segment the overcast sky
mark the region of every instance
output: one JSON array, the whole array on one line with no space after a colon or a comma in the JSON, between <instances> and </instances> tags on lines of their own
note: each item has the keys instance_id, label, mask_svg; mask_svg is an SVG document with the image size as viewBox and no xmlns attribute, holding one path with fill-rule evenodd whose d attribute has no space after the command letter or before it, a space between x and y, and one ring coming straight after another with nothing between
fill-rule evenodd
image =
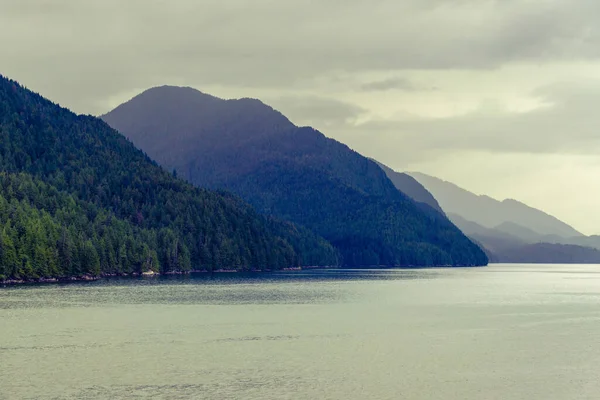
<instances>
[{"instance_id":1,"label":"overcast sky","mask_svg":"<svg viewBox=\"0 0 600 400\"><path fill-rule=\"evenodd\" d=\"M600 0L215 0L0 0L0 73L79 113L101 115L146 88L163 84L186 85L224 98L257 97L286 114L295 124L310 125L397 170L420 171L449 180L469 190L501 199L515 198L554 215L587 234L600 233Z\"/></svg>"}]
</instances>

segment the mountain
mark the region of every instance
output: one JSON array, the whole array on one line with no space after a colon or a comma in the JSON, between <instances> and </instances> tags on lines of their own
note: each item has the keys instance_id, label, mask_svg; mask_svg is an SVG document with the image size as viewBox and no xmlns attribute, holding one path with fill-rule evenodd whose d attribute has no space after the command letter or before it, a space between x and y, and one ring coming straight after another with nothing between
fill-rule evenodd
<instances>
[{"instance_id":1,"label":"mountain","mask_svg":"<svg viewBox=\"0 0 600 400\"><path fill-rule=\"evenodd\" d=\"M526 227L520 225L511 221L506 221L493 228L498 232L502 232L512 236L518 238L524 242L529 243L541 242L546 235L541 235L533 230Z\"/></svg>"},{"instance_id":2,"label":"mountain","mask_svg":"<svg viewBox=\"0 0 600 400\"><path fill-rule=\"evenodd\" d=\"M255 99L224 100L187 88L165 86L147 90L101 118L123 133L136 145L166 168L198 186L233 191L267 215L273 215L305 226L331 242L341 252L345 266L372 265L482 265L488 263L485 254L442 215L434 210L424 210L396 188L378 165L338 142L309 127L297 127L279 112Z\"/></svg>"},{"instance_id":3,"label":"mountain","mask_svg":"<svg viewBox=\"0 0 600 400\"><path fill-rule=\"evenodd\" d=\"M487 228L480 225L474 222L468 220L457 214L447 213L448 218L462 231L468 235L477 234L490 235L488 234L497 235L502 233L491 228Z\"/></svg>"},{"instance_id":4,"label":"mountain","mask_svg":"<svg viewBox=\"0 0 600 400\"><path fill-rule=\"evenodd\" d=\"M528 229L540 235L555 235L565 238L583 236L582 234L567 224L548 214L517 201L510 199L499 201L484 195L477 195L461 188L451 183L422 173L410 172L409 174L419 181L437 200L443 210L447 213L457 214L466 219L488 228L494 228L505 223L512 223Z\"/></svg>"},{"instance_id":5,"label":"mountain","mask_svg":"<svg viewBox=\"0 0 600 400\"><path fill-rule=\"evenodd\" d=\"M500 262L512 263L516 262L523 263L536 263L585 264L600 264L600 250L587 247L571 245L542 243L524 245L505 252Z\"/></svg>"},{"instance_id":6,"label":"mountain","mask_svg":"<svg viewBox=\"0 0 600 400\"><path fill-rule=\"evenodd\" d=\"M300 265L330 265L338 263L338 253L328 242L303 228L259 215L253 208L234 195L198 189L162 169L124 137L101 120L90 116L79 116L22 87L17 83L0 76L0 172L0 268L0 279L26 279L76 276L84 274L140 273L147 269L164 272L220 268L280 268Z\"/></svg>"},{"instance_id":7,"label":"mountain","mask_svg":"<svg viewBox=\"0 0 600 400\"><path fill-rule=\"evenodd\" d=\"M500 201L484 195L476 195L453 184L422 173L411 172L409 174L422 184L437 200L449 219L466 235L483 249L491 262L520 263L600 263L600 237L596 236L587 237L565 223L550 215L512 199Z\"/></svg>"},{"instance_id":8,"label":"mountain","mask_svg":"<svg viewBox=\"0 0 600 400\"><path fill-rule=\"evenodd\" d=\"M573 241L569 244L556 242L556 238L552 235L541 236L526 228L510 222L504 223L494 228L487 228L454 214L448 214L449 218L469 237L483 248L491 262L516 263L600 263L600 253L594 245L594 237L577 237L569 239L562 238L563 241Z\"/></svg>"},{"instance_id":9,"label":"mountain","mask_svg":"<svg viewBox=\"0 0 600 400\"><path fill-rule=\"evenodd\" d=\"M470 237L487 237L501 240L507 243L519 244L531 243L515 235L495 228L487 228L471 221L469 221L455 214L448 214L448 216L453 223L467 235Z\"/></svg>"},{"instance_id":10,"label":"mountain","mask_svg":"<svg viewBox=\"0 0 600 400\"><path fill-rule=\"evenodd\" d=\"M387 176L395 186L399 190L417 202L425 204L443 214L444 212L436 200L431 193L413 177L405 173L400 173L395 171L381 163L375 160L373 160L383 169Z\"/></svg>"},{"instance_id":11,"label":"mountain","mask_svg":"<svg viewBox=\"0 0 600 400\"><path fill-rule=\"evenodd\" d=\"M591 236L575 237L569 238L563 241L564 244L571 244L600 249L600 235L593 235ZM557 241L556 238L551 238L547 239L553 243L560 243L560 241Z\"/></svg>"}]
</instances>

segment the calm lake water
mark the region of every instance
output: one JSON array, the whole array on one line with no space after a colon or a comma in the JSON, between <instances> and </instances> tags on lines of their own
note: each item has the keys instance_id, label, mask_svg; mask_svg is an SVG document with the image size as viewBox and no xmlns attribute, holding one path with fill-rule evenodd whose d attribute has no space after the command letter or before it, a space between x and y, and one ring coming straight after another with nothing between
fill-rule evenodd
<instances>
[{"instance_id":1,"label":"calm lake water","mask_svg":"<svg viewBox=\"0 0 600 400\"><path fill-rule=\"evenodd\" d=\"M0 399L335 399L598 399L600 395L600 266L495 265L478 269L374 270L325 270L245 275L236 274L204 275L166 279L113 280L78 284L0 288Z\"/></svg>"}]
</instances>

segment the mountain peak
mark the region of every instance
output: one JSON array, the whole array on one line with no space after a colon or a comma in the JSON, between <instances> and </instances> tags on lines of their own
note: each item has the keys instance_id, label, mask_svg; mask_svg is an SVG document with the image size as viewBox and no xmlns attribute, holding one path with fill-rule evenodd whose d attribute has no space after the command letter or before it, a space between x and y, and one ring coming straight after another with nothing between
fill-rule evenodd
<instances>
[{"instance_id":1,"label":"mountain peak","mask_svg":"<svg viewBox=\"0 0 600 400\"><path fill-rule=\"evenodd\" d=\"M246 98L237 100L205 99L198 100L197 95L185 93L172 102L161 98L149 105L135 98L105 116L106 121L126 135L139 147L169 170L176 170L180 176L199 186L233 191L265 214L274 215L307 227L328 240L339 249L347 265L481 265L487 262L486 256L440 213L418 205L399 191L376 164L340 143L309 127L297 127L280 113L256 99Z\"/></svg>"},{"instance_id":2,"label":"mountain peak","mask_svg":"<svg viewBox=\"0 0 600 400\"><path fill-rule=\"evenodd\" d=\"M522 202L515 199L509 198L505 198L507 199L502 200L502 203L509 204L515 204L520 205L527 206L526 204Z\"/></svg>"},{"instance_id":3,"label":"mountain peak","mask_svg":"<svg viewBox=\"0 0 600 400\"><path fill-rule=\"evenodd\" d=\"M206 94L199 90L190 86L166 85L159 85L161 86L152 87L143 91L140 95L151 93L165 93L172 92L170 93L181 92L188 92L192 93L199 94L206 96L215 97L210 95Z\"/></svg>"},{"instance_id":4,"label":"mountain peak","mask_svg":"<svg viewBox=\"0 0 600 400\"><path fill-rule=\"evenodd\" d=\"M165 272L220 268L284 268L297 265L301 259L309 265L337 265L337 253L330 244L303 228L258 215L250 206L231 194L200 190L166 172L122 136L96 117L76 115L12 81L0 76L0 172L0 209L6 209L9 203L14 212L0 214L0 226L4 227L1 240L3 249L9 249L11 257L0 257L0 279L37 279L41 277L94 276L104 273L139 274L148 270ZM34 247L13 245L21 242L36 243ZM172 91L163 87L149 93ZM127 254L126 260L116 254Z\"/></svg>"},{"instance_id":5,"label":"mountain peak","mask_svg":"<svg viewBox=\"0 0 600 400\"><path fill-rule=\"evenodd\" d=\"M224 142L242 142L252 137L273 134L295 127L285 116L259 100L250 98L234 99L227 100L212 96L190 87L166 86L153 87L145 91L101 117L108 124L117 128L139 147L143 144L148 154L161 153L168 164L194 154L200 149L209 149L215 151L222 146ZM168 149L164 148L164 138L169 138L170 144ZM223 121L227 121L229 129L224 129Z\"/></svg>"},{"instance_id":6,"label":"mountain peak","mask_svg":"<svg viewBox=\"0 0 600 400\"><path fill-rule=\"evenodd\" d=\"M159 113L159 116L168 113L173 116L189 118L189 113L197 113L201 116L214 112L218 112L224 108L235 108L240 113L252 113L261 112L263 117L268 117L270 113L272 118L286 118L280 113L260 100L255 98L224 99L211 95L189 86L162 85L147 89L101 117L103 119L110 119L117 114L147 111L145 112Z\"/></svg>"},{"instance_id":7,"label":"mountain peak","mask_svg":"<svg viewBox=\"0 0 600 400\"><path fill-rule=\"evenodd\" d=\"M190 103L196 106L206 106L207 102L225 101L214 96L206 94L194 88L187 86L182 86L164 85L147 89L132 98L128 101L120 105L117 110L122 107L126 108L135 106L140 107L153 107L151 108L163 107L167 104L186 104Z\"/></svg>"}]
</instances>

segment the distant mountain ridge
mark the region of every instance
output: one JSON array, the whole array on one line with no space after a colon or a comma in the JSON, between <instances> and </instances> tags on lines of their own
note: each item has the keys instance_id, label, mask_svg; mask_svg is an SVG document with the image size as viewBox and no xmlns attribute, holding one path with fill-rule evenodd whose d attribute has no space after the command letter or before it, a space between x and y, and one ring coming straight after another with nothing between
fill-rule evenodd
<instances>
[{"instance_id":1,"label":"distant mountain ridge","mask_svg":"<svg viewBox=\"0 0 600 400\"><path fill-rule=\"evenodd\" d=\"M413 177L405 173L401 173L397 172L376 160L373 160L382 168L388 177L396 187L396 188L410 197L417 202L425 204L444 215L444 212L435 198L429 191Z\"/></svg>"},{"instance_id":2,"label":"distant mountain ridge","mask_svg":"<svg viewBox=\"0 0 600 400\"><path fill-rule=\"evenodd\" d=\"M416 172L407 173L419 181L437 200L445 212L459 215L466 219L488 228L495 228L505 223L510 222L529 229L540 235L556 235L567 238L584 235L569 225L544 212L512 199L508 199L501 201L496 200L488 196L474 194L452 183L424 174Z\"/></svg>"},{"instance_id":3,"label":"distant mountain ridge","mask_svg":"<svg viewBox=\"0 0 600 400\"><path fill-rule=\"evenodd\" d=\"M485 254L439 212L423 209L396 188L378 165L338 142L309 127L297 127L284 116L258 100L221 100L190 88L160 87L147 90L101 118L123 133L139 147L169 170L175 170L180 176L201 187L227 189L237 193L264 213L296 222L323 236L339 249L347 266L362 265L480 265L488 263Z\"/></svg>"},{"instance_id":4,"label":"distant mountain ridge","mask_svg":"<svg viewBox=\"0 0 600 400\"><path fill-rule=\"evenodd\" d=\"M563 244L535 243L508 250L502 256L501 262L512 263L516 262L521 263L546 263L575 264L600 264L600 250L594 248L572 245Z\"/></svg>"},{"instance_id":5,"label":"distant mountain ridge","mask_svg":"<svg viewBox=\"0 0 600 400\"><path fill-rule=\"evenodd\" d=\"M451 183L423 174L411 172L411 174L436 196L449 219L475 242L485 250L491 262L524 263L600 263L600 237L596 236L587 237L565 223L552 216L512 199L500 201L484 195L476 195Z\"/></svg>"},{"instance_id":6,"label":"distant mountain ridge","mask_svg":"<svg viewBox=\"0 0 600 400\"><path fill-rule=\"evenodd\" d=\"M523 241L528 243L532 243L539 242L551 235L541 235L533 230L515 223L511 221L506 221L497 226L493 228L495 231L502 232L507 234L518 238Z\"/></svg>"}]
</instances>

